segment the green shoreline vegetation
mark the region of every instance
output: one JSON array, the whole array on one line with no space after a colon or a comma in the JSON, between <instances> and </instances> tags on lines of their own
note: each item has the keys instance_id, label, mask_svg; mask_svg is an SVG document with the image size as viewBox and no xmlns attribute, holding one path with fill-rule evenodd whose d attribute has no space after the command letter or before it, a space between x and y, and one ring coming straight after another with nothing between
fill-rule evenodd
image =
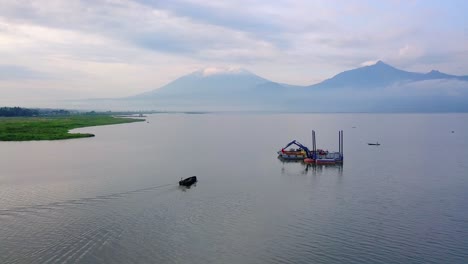
<instances>
[{"instance_id":1,"label":"green shoreline vegetation","mask_svg":"<svg viewBox=\"0 0 468 264\"><path fill-rule=\"evenodd\" d=\"M103 114L69 114L71 115L57 116L43 116L21 117L0 117L0 141L21 141L44 140L55 140L79 138L94 137L94 134L86 133L69 133L69 130L84 127L118 124L145 121L144 119L126 118Z\"/></svg>"}]
</instances>

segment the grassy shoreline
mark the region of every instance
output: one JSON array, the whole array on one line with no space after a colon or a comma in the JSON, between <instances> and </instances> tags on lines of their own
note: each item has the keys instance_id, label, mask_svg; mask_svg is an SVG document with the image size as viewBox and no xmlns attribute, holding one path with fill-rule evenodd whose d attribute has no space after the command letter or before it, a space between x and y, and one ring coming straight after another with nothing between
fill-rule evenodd
<instances>
[{"instance_id":1,"label":"grassy shoreline","mask_svg":"<svg viewBox=\"0 0 468 264\"><path fill-rule=\"evenodd\" d=\"M94 126L108 125L128 123L144 121L143 119L116 117L109 115L68 115L70 116L48 117L0 117L0 141L21 141L44 140L55 140L79 138L94 137L94 134L86 133L69 133L69 130L78 128Z\"/></svg>"}]
</instances>

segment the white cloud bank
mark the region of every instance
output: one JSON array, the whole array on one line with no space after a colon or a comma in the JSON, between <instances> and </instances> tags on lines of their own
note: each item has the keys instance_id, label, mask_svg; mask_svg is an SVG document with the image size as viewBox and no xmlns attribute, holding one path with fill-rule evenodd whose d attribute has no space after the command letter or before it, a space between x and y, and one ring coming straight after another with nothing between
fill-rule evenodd
<instances>
[{"instance_id":1,"label":"white cloud bank","mask_svg":"<svg viewBox=\"0 0 468 264\"><path fill-rule=\"evenodd\" d=\"M459 97L463 97L468 98L468 81L455 80L445 79L436 79L434 80L428 80L408 83L396 84L386 88L384 91L386 94L394 96L438 96Z\"/></svg>"}]
</instances>

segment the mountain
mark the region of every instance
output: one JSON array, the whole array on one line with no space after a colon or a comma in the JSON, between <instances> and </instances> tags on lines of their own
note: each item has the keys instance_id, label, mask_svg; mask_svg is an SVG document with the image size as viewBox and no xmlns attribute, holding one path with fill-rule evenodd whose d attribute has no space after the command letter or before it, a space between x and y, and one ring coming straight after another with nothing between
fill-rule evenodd
<instances>
[{"instance_id":1,"label":"mountain","mask_svg":"<svg viewBox=\"0 0 468 264\"><path fill-rule=\"evenodd\" d=\"M395 68L379 60L376 64L342 72L329 79L326 80L320 83L308 86L312 88L333 89L350 87L359 88L380 88L399 83L421 81L427 80L442 79L468 80L468 76L458 76L450 75L433 70L427 74L406 71Z\"/></svg>"},{"instance_id":2,"label":"mountain","mask_svg":"<svg viewBox=\"0 0 468 264\"><path fill-rule=\"evenodd\" d=\"M281 84L268 80L243 69L206 68L181 77L155 90L127 98L132 100L149 101L155 102L160 105L175 106L192 106L213 108L230 106L235 107L245 107L254 105L258 110L268 105L280 103L282 98L287 95L291 88Z\"/></svg>"},{"instance_id":3,"label":"mountain","mask_svg":"<svg viewBox=\"0 0 468 264\"><path fill-rule=\"evenodd\" d=\"M428 73L424 74L424 80L437 79L450 79L455 80L468 81L468 76L459 76L451 75L444 73L441 72L437 70L433 70Z\"/></svg>"},{"instance_id":4,"label":"mountain","mask_svg":"<svg viewBox=\"0 0 468 264\"><path fill-rule=\"evenodd\" d=\"M206 68L181 77L153 91L122 99L128 102L127 105L145 105L145 108L172 110L201 110L205 111L234 110L312 111L323 112L419 112L442 112L451 111L468 112L468 76L459 76L451 75L434 70L427 73L419 73L400 70L379 60L376 64L362 67L342 72L329 79L317 84L306 86L298 86L274 82L256 75L244 69L223 68Z\"/></svg>"},{"instance_id":5,"label":"mountain","mask_svg":"<svg viewBox=\"0 0 468 264\"><path fill-rule=\"evenodd\" d=\"M267 87L272 86L275 90L278 86L278 84L258 76L244 69L229 69L207 68L181 77L158 89L142 94L136 96L133 98L145 98L175 96L194 96L198 97L203 96L235 96L239 95L243 96L249 93L255 92L256 89L263 90Z\"/></svg>"}]
</instances>

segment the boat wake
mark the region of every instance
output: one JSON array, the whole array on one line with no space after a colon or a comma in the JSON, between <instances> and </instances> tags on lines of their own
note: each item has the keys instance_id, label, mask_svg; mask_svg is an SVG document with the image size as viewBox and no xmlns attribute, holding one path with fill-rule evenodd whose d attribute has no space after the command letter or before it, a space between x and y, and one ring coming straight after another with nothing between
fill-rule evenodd
<instances>
[{"instance_id":1,"label":"boat wake","mask_svg":"<svg viewBox=\"0 0 468 264\"><path fill-rule=\"evenodd\" d=\"M8 208L0 209L0 216L12 216L20 214L29 213L34 213L39 211L59 209L75 205L82 205L91 203L96 202L100 202L113 199L118 199L118 198L137 193L159 189L171 186L175 186L175 184L163 184L165 185L160 185L138 189L129 191L113 193L104 195L100 195L93 197L86 197L75 199L71 199L63 201L55 202L44 204L39 204L26 206L12 207Z\"/></svg>"}]
</instances>

